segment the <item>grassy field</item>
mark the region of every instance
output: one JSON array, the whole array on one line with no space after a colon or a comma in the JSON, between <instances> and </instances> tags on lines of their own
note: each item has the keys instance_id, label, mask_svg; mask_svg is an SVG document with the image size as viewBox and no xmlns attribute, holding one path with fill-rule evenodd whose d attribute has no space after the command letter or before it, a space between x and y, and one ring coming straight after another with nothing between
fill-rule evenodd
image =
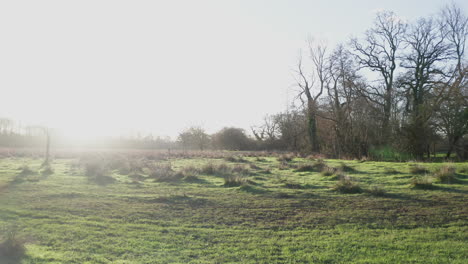
<instances>
[{"instance_id":1,"label":"grassy field","mask_svg":"<svg viewBox=\"0 0 468 264\"><path fill-rule=\"evenodd\" d=\"M0 158L0 263L466 263L468 256L468 163L445 164L439 163L422 164L361 161L319 160L285 157L256 157L206 158L202 156L156 159L111 155L83 157L79 159L55 159L50 166L53 172L41 167L41 160L30 158Z\"/></svg>"}]
</instances>

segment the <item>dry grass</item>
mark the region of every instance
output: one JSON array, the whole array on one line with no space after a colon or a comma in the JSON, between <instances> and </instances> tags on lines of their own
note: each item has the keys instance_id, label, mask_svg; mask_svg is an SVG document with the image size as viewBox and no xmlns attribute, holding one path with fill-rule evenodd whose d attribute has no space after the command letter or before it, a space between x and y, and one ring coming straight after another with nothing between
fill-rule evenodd
<instances>
[{"instance_id":1,"label":"dry grass","mask_svg":"<svg viewBox=\"0 0 468 264\"><path fill-rule=\"evenodd\" d=\"M351 177L347 176L343 175L345 176L340 177L339 181L333 186L333 189L336 191L343 193L351 194L356 193L360 193L363 191L359 184L352 179Z\"/></svg>"},{"instance_id":2,"label":"dry grass","mask_svg":"<svg viewBox=\"0 0 468 264\"><path fill-rule=\"evenodd\" d=\"M450 165L445 165L439 168L433 175L436 180L436 181L449 184L458 182L458 180L455 175L456 171L456 168L452 165L448 164Z\"/></svg>"},{"instance_id":3,"label":"dry grass","mask_svg":"<svg viewBox=\"0 0 468 264\"><path fill-rule=\"evenodd\" d=\"M412 188L419 189L429 189L433 188L433 181L431 177L427 176L416 176L411 179L411 183L410 184Z\"/></svg>"},{"instance_id":4,"label":"dry grass","mask_svg":"<svg viewBox=\"0 0 468 264\"><path fill-rule=\"evenodd\" d=\"M415 165L410 166L409 171L412 174L424 174L429 173L429 171L426 167L419 164L415 164Z\"/></svg>"}]
</instances>

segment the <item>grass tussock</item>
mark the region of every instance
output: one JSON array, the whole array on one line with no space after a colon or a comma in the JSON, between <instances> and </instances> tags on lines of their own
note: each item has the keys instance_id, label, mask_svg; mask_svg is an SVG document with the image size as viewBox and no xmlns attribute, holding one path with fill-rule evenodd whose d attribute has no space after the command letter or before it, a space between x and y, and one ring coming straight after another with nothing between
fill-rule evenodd
<instances>
[{"instance_id":1,"label":"grass tussock","mask_svg":"<svg viewBox=\"0 0 468 264\"><path fill-rule=\"evenodd\" d=\"M456 172L456 168L452 165L445 165L441 167L433 174L433 176L437 182L446 183L448 184L455 183L458 181L455 174Z\"/></svg>"},{"instance_id":2,"label":"grass tussock","mask_svg":"<svg viewBox=\"0 0 468 264\"><path fill-rule=\"evenodd\" d=\"M233 169L232 167L225 163L219 163L209 162L202 166L200 171L204 174L209 175L219 176L223 176L231 174Z\"/></svg>"},{"instance_id":3,"label":"grass tussock","mask_svg":"<svg viewBox=\"0 0 468 264\"><path fill-rule=\"evenodd\" d=\"M343 162L338 166L338 169L344 172L352 172L356 170L352 167L348 165Z\"/></svg>"},{"instance_id":4,"label":"grass tussock","mask_svg":"<svg viewBox=\"0 0 468 264\"><path fill-rule=\"evenodd\" d=\"M412 174L424 174L429 173L429 171L426 167L419 164L414 164L416 165L412 165L409 169L409 172Z\"/></svg>"},{"instance_id":5,"label":"grass tussock","mask_svg":"<svg viewBox=\"0 0 468 264\"><path fill-rule=\"evenodd\" d=\"M411 179L411 183L410 184L412 188L417 189L432 189L433 187L433 181L431 177L427 176L416 176Z\"/></svg>"},{"instance_id":6,"label":"grass tussock","mask_svg":"<svg viewBox=\"0 0 468 264\"><path fill-rule=\"evenodd\" d=\"M224 186L227 187L235 187L240 186L247 183L246 179L242 176L238 175L229 175L225 177L224 178Z\"/></svg>"},{"instance_id":7,"label":"grass tussock","mask_svg":"<svg viewBox=\"0 0 468 264\"><path fill-rule=\"evenodd\" d=\"M458 171L459 173L468 174L468 165L464 165L466 166L459 167Z\"/></svg>"},{"instance_id":8,"label":"grass tussock","mask_svg":"<svg viewBox=\"0 0 468 264\"><path fill-rule=\"evenodd\" d=\"M386 174L399 174L400 172L396 169L392 167L385 167L384 172Z\"/></svg>"},{"instance_id":9,"label":"grass tussock","mask_svg":"<svg viewBox=\"0 0 468 264\"><path fill-rule=\"evenodd\" d=\"M32 175L36 173L36 172L31 169L28 165L24 165L19 168L19 171L20 169L19 175L24 176Z\"/></svg>"},{"instance_id":10,"label":"grass tussock","mask_svg":"<svg viewBox=\"0 0 468 264\"><path fill-rule=\"evenodd\" d=\"M316 164L303 164L299 165L297 169L294 171L299 172L311 172L316 170L315 166L314 165Z\"/></svg>"},{"instance_id":11,"label":"grass tussock","mask_svg":"<svg viewBox=\"0 0 468 264\"><path fill-rule=\"evenodd\" d=\"M183 178L184 176L182 173L174 171L171 164L167 163L158 163L150 166L148 176L156 181L163 182L172 182L177 181Z\"/></svg>"},{"instance_id":12,"label":"grass tussock","mask_svg":"<svg viewBox=\"0 0 468 264\"><path fill-rule=\"evenodd\" d=\"M295 155L291 154L285 154L281 155L276 159L280 162L289 162L293 161L293 160L295 157Z\"/></svg>"},{"instance_id":13,"label":"grass tussock","mask_svg":"<svg viewBox=\"0 0 468 264\"><path fill-rule=\"evenodd\" d=\"M241 156L229 156L225 158L224 159L229 162L242 163L246 163L249 161L245 159Z\"/></svg>"},{"instance_id":14,"label":"grass tussock","mask_svg":"<svg viewBox=\"0 0 468 264\"><path fill-rule=\"evenodd\" d=\"M41 175L46 176L52 175L54 172L54 171L53 167L49 164L47 164L47 165L43 167L40 171Z\"/></svg>"},{"instance_id":15,"label":"grass tussock","mask_svg":"<svg viewBox=\"0 0 468 264\"><path fill-rule=\"evenodd\" d=\"M16 232L8 229L5 233L5 237L3 237L0 243L0 263L19 263L20 259L25 255L26 250L24 245L24 241L19 239Z\"/></svg>"},{"instance_id":16,"label":"grass tussock","mask_svg":"<svg viewBox=\"0 0 468 264\"><path fill-rule=\"evenodd\" d=\"M292 183L285 183L284 186L285 188L292 189L301 189L305 188L300 184Z\"/></svg>"},{"instance_id":17,"label":"grass tussock","mask_svg":"<svg viewBox=\"0 0 468 264\"><path fill-rule=\"evenodd\" d=\"M379 186L373 185L375 186L371 186L367 191L370 195L381 197L386 195L386 190Z\"/></svg>"},{"instance_id":18,"label":"grass tussock","mask_svg":"<svg viewBox=\"0 0 468 264\"><path fill-rule=\"evenodd\" d=\"M355 182L351 177L347 176L342 176L344 177L340 177L339 181L333 186L333 189L341 193L345 193L349 194L360 193L363 191L359 184L360 183Z\"/></svg>"},{"instance_id":19,"label":"grass tussock","mask_svg":"<svg viewBox=\"0 0 468 264\"><path fill-rule=\"evenodd\" d=\"M338 169L337 169L333 167L326 166L322 168L321 173L322 176L331 176L337 173L338 173Z\"/></svg>"}]
</instances>

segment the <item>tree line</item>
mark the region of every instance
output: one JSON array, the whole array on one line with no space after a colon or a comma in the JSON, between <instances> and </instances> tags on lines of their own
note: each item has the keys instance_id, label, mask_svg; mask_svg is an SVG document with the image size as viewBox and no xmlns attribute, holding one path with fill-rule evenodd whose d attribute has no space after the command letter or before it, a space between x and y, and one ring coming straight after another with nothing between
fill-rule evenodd
<instances>
[{"instance_id":1,"label":"tree line","mask_svg":"<svg viewBox=\"0 0 468 264\"><path fill-rule=\"evenodd\" d=\"M466 40L468 36L468 20L466 14L455 4L442 9L437 15L421 18L412 23L407 23L391 11L377 13L373 26L360 37L352 38L346 43L330 48L319 42L309 41L308 57L299 59L296 68L297 100L301 103L292 110L266 117L264 123L252 129L257 140L274 145L282 141L289 149L330 155L336 157L361 157L371 155L403 156L423 160L443 147L449 159L455 150L460 158L467 158L468 104Z\"/></svg>"}]
</instances>

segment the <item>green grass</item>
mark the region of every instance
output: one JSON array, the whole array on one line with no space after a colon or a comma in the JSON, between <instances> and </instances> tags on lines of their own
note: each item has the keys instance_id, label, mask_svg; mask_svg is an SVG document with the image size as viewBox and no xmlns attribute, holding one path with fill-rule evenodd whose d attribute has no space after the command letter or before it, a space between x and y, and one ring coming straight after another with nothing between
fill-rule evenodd
<instances>
[{"instance_id":1,"label":"green grass","mask_svg":"<svg viewBox=\"0 0 468 264\"><path fill-rule=\"evenodd\" d=\"M363 191L359 193L342 193L334 189L339 179L332 176L323 176L319 170L297 170L304 164L310 164L309 160L297 158L278 161L276 157L239 157L235 159L208 158L172 159L160 161L171 166L174 174L181 172L186 176L169 181L161 181L149 175L157 161L145 160L126 175L125 170L114 167L106 174L115 180L102 185L92 181L75 159L59 159L51 163L53 174L41 174L40 159L10 158L0 159L0 232L6 232L13 226L18 240L24 242L26 252L17 263L464 263L468 257L468 173L456 172L457 181L450 184L435 181L431 189L412 188L411 179L417 175L410 173L413 164L385 162L325 160L327 167L352 167L344 173L355 181ZM244 184L225 185L226 174L242 177ZM222 173L204 173L207 164L222 165ZM426 163L425 167L432 173L442 168L442 163ZM372 195L376 186L385 190L382 195ZM466 167L468 163L453 163L456 168ZM0 233L0 243L7 238Z\"/></svg>"}]
</instances>

